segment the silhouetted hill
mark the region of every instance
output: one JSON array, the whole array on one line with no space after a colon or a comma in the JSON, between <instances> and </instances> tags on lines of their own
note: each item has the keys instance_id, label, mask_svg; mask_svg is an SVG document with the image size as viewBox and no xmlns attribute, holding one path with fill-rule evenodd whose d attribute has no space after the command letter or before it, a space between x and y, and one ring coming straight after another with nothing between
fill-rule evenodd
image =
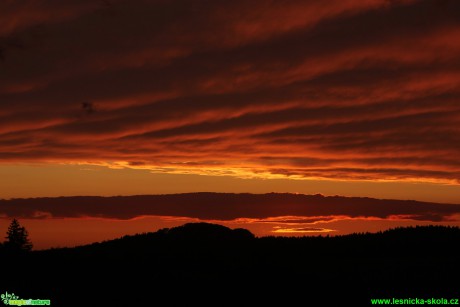
<instances>
[{"instance_id":1,"label":"silhouetted hill","mask_svg":"<svg viewBox=\"0 0 460 307\"><path fill-rule=\"evenodd\" d=\"M377 233L366 233L329 237L267 237L255 238L249 231L242 229L232 229L219 225L204 223L192 223L177 227L124 237L117 239L78 247L38 251L12 258L1 256L3 265L0 288L28 297L51 298L54 306L180 306L189 305L212 306L255 306L268 305L298 306L300 302L306 306L368 306L371 298L422 298L435 297L458 298L460 267L458 261L460 255L457 247L460 242L460 229L456 227L431 226L399 228Z\"/></svg>"},{"instance_id":2,"label":"silhouetted hill","mask_svg":"<svg viewBox=\"0 0 460 307\"><path fill-rule=\"evenodd\" d=\"M166 244L175 245L177 249L178 247L192 245L196 248L205 248L210 246L214 248L221 245L228 246L234 244L240 244L250 240L254 240L255 236L249 230L241 228L231 229L222 225L202 222L196 223L187 223L181 226L170 228L164 228L157 231L124 236L120 238L90 244L71 248L56 248L40 251L34 251L38 254L41 253L46 254L56 252L80 252L97 253L104 252L110 254L127 251L153 251Z\"/></svg>"},{"instance_id":3,"label":"silhouetted hill","mask_svg":"<svg viewBox=\"0 0 460 307\"><path fill-rule=\"evenodd\" d=\"M227 227L221 225L201 222L202 223L188 223L182 226L177 227L167 230L166 235L172 238L186 240L230 240L253 239L255 236L249 231L241 228L233 230Z\"/></svg>"}]
</instances>

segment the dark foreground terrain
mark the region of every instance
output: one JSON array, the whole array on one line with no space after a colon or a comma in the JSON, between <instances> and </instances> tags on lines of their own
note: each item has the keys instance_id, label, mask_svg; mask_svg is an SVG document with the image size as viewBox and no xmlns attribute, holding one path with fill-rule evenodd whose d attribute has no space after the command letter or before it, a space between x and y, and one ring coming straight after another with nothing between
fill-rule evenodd
<instances>
[{"instance_id":1,"label":"dark foreground terrain","mask_svg":"<svg viewBox=\"0 0 460 307\"><path fill-rule=\"evenodd\" d=\"M311 237L293 238L271 237L255 238L249 231L242 229L233 230L215 224L195 223L151 233L128 236L115 240L74 248L55 249L21 254L1 253L0 292L14 293L24 299L51 299L51 306L262 306L370 306L370 298L460 298L460 259L459 255L460 229L449 227L434 227L400 228L374 234L359 234L336 237Z\"/></svg>"}]
</instances>

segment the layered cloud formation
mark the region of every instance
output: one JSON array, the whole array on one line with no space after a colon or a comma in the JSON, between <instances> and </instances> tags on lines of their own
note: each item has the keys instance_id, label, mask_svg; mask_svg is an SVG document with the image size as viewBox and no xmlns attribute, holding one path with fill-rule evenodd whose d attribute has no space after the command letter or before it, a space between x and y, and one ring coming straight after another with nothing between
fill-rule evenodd
<instances>
[{"instance_id":1,"label":"layered cloud formation","mask_svg":"<svg viewBox=\"0 0 460 307\"><path fill-rule=\"evenodd\" d=\"M32 161L99 164L114 167L147 168L157 172L272 177L426 181L458 184L460 176L460 103L460 1L411 0L245 1L174 1L170 0L142 1L113 0L97 1L8 0L0 2L0 163Z\"/></svg>"},{"instance_id":2,"label":"layered cloud formation","mask_svg":"<svg viewBox=\"0 0 460 307\"><path fill-rule=\"evenodd\" d=\"M244 222L256 222L294 225L352 219L372 219L407 220L437 222L458 222L460 218L460 205L396 200L383 200L368 198L350 198L335 196L325 197L321 195L311 195L278 193L260 194L200 193L188 193L184 194L112 197L73 197L39 198L0 200L0 216L31 219L54 218L100 218L125 220L148 216L159 216L195 218L201 220L216 220L223 221L238 220Z\"/></svg>"}]
</instances>

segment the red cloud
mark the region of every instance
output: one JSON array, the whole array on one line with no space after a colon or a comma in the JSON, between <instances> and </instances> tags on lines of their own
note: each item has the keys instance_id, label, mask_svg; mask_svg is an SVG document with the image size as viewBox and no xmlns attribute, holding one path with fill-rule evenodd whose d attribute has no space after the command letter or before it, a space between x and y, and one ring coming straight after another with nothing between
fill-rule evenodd
<instances>
[{"instance_id":1,"label":"red cloud","mask_svg":"<svg viewBox=\"0 0 460 307\"><path fill-rule=\"evenodd\" d=\"M460 155L459 104L459 64L460 3L451 0L440 6L431 1L329 1L318 3L292 0L280 2L252 1L208 2L141 1L135 3L120 0L104 5L88 1L70 1L51 7L44 1L4 2L0 7L0 70L0 129L0 162L29 161L106 164L121 167L139 167L171 173L222 174L240 176L424 181L459 184L460 164L454 157ZM87 112L81 108L82 103L90 103L96 112Z\"/></svg>"}]
</instances>

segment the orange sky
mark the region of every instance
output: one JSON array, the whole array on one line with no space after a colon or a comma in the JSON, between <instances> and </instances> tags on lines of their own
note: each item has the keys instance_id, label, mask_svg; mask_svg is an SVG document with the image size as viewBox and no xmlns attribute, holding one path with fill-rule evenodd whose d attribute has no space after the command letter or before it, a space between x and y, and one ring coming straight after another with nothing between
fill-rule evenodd
<instances>
[{"instance_id":1,"label":"orange sky","mask_svg":"<svg viewBox=\"0 0 460 307\"><path fill-rule=\"evenodd\" d=\"M6 164L0 166L0 187L0 199L39 197L50 197L84 195L103 196L130 195L161 194L196 192L219 192L252 193L286 192L293 193L335 195L395 199L404 199L445 203L460 204L460 185L416 182L382 181L369 180L365 181L337 180L295 180L287 178L269 179L257 178L247 179L230 176L209 176L189 174L179 174L157 173L146 170L139 170L128 168L116 169L92 165L44 164Z\"/></svg>"},{"instance_id":2,"label":"orange sky","mask_svg":"<svg viewBox=\"0 0 460 307\"><path fill-rule=\"evenodd\" d=\"M0 198L75 195L128 195L203 191L264 193L272 191L401 199L413 199L445 203L460 203L460 107L459 100L460 68L460 2L453 0L365 0L289 1L241 0L228 1L116 0L101 1L79 0L60 1L27 0L0 2Z\"/></svg>"}]
</instances>

